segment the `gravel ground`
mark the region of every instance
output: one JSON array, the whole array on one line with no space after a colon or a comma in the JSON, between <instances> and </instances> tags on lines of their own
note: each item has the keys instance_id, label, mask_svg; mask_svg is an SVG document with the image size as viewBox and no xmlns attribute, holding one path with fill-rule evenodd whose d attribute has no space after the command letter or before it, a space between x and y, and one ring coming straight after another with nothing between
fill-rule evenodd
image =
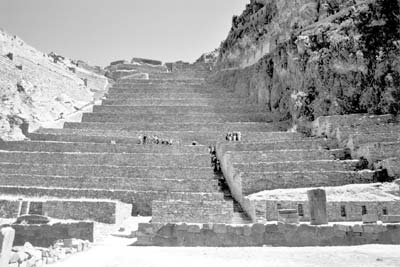
<instances>
[{"instance_id":1,"label":"gravel ground","mask_svg":"<svg viewBox=\"0 0 400 267\"><path fill-rule=\"evenodd\" d=\"M86 252L76 254L62 262L56 263L52 267L128 267L132 266L145 267L211 267L215 266L222 267L258 267L275 266L279 267L320 266L334 267L343 266L347 267L382 266L400 266L400 246L371 245L348 247L308 247L298 248L276 247L241 248L176 248L154 247L139 247L129 246L137 240L108 235ZM126 234L136 230L138 222L147 222L151 217L136 217L128 220L121 226ZM114 233L125 234L117 231Z\"/></svg>"},{"instance_id":2,"label":"gravel ground","mask_svg":"<svg viewBox=\"0 0 400 267\"><path fill-rule=\"evenodd\" d=\"M109 244L98 245L86 252L74 255L66 260L52 265L54 267L89 267L93 266L100 267L126 267L130 266L149 267L154 267L158 266L167 267L195 267L216 266L220 267L249 266L253 267L280 266L284 267L297 266L324 266L331 267L344 266L348 267L359 266L400 266L400 246L390 246L374 245L351 247L314 247L296 248L274 247L250 248L172 248L150 247L131 247L127 245L132 240L123 240L123 242L117 238L109 239Z\"/></svg>"}]
</instances>

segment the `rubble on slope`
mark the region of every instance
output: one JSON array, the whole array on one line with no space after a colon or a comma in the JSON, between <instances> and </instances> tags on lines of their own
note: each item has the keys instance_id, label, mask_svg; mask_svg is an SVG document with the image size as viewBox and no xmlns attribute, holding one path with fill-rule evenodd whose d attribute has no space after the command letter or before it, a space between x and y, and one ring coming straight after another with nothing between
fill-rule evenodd
<instances>
[{"instance_id":1,"label":"rubble on slope","mask_svg":"<svg viewBox=\"0 0 400 267\"><path fill-rule=\"evenodd\" d=\"M66 117L93 102L96 96L105 90L108 85L108 78L95 73L66 58L54 53L46 54L35 49L16 36L12 36L4 31L0 31L0 139L7 140L17 140L26 139L20 126L27 125L32 129L39 127L44 124Z\"/></svg>"}]
</instances>

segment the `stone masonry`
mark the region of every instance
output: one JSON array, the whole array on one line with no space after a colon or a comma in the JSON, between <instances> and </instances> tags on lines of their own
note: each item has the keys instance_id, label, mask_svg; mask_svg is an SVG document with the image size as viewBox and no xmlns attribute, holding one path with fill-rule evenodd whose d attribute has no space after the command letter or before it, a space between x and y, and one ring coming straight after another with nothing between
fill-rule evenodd
<instances>
[{"instance_id":1,"label":"stone masonry","mask_svg":"<svg viewBox=\"0 0 400 267\"><path fill-rule=\"evenodd\" d=\"M270 119L259 107L247 104L245 100L225 89L216 88L203 80L204 69L192 70L182 65L182 74L164 73L160 70L150 74L150 80L140 80L128 77L119 79L109 91L101 106L95 106L92 113L84 113L81 123L65 123L64 129L41 129L29 134L30 141L8 142L0 142L0 192L6 196L41 197L58 201L59 206L68 206L68 200L80 198L102 202L112 200L132 204L132 215L153 215L153 221L162 222L189 222L231 223L235 215L233 201L225 198L213 169L209 147L225 139L227 132L241 131L242 140L251 141L262 140L269 137L277 128L267 123ZM84 204L81 208L82 217L74 213L74 218L83 218L90 206ZM115 222L116 218L102 221ZM68 213L56 215L64 218ZM113 214L117 218L122 217L118 214Z\"/></svg>"}]
</instances>

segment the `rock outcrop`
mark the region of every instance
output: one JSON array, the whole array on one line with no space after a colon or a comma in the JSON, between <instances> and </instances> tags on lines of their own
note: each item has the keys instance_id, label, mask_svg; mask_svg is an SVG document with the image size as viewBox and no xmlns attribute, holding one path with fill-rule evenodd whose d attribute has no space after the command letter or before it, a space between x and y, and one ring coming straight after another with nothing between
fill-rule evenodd
<instances>
[{"instance_id":1,"label":"rock outcrop","mask_svg":"<svg viewBox=\"0 0 400 267\"><path fill-rule=\"evenodd\" d=\"M234 89L245 97L249 97L252 102L262 105L265 111L273 113L276 120L303 119L311 120L320 116L338 114L361 113L381 114L390 113L398 113L400 108L400 60L400 35L399 2L388 0L367 1L363 0L336 0L332 1L320 0L303 0L299 1L281 0L251 0L241 16L235 16L227 39L222 43L217 64L220 71L214 76L214 81Z\"/></svg>"},{"instance_id":2,"label":"rock outcrop","mask_svg":"<svg viewBox=\"0 0 400 267\"><path fill-rule=\"evenodd\" d=\"M0 31L0 139L9 140L16 140L25 138L20 125L28 125L34 128L67 116L94 101L97 92L104 91L108 84L107 78L82 67L70 60L53 53L47 55L28 45L18 37L10 35L4 31Z\"/></svg>"}]
</instances>

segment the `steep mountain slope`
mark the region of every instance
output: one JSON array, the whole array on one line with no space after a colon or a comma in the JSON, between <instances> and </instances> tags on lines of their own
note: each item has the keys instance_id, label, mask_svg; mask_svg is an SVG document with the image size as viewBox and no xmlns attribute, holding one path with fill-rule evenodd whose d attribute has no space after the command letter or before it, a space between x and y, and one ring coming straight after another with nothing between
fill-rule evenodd
<instances>
[{"instance_id":1,"label":"steep mountain slope","mask_svg":"<svg viewBox=\"0 0 400 267\"><path fill-rule=\"evenodd\" d=\"M251 0L242 15L233 18L232 27L227 38L220 47L220 54L217 65L220 71L213 79L219 83L234 89L254 102L263 106L264 110L275 115L276 120L294 119L313 119L319 116L336 114L359 113L398 113L400 109L400 37L399 2L390 0L369 1L365 0L302 0L298 1L284 0Z\"/></svg>"},{"instance_id":2,"label":"steep mountain slope","mask_svg":"<svg viewBox=\"0 0 400 267\"><path fill-rule=\"evenodd\" d=\"M79 67L73 61L52 53L48 55L41 52L30 46L16 36L12 36L0 30L0 139L8 140L25 139L20 127L24 122L28 124L33 128L66 116L93 101L96 92L105 90L108 80L103 76Z\"/></svg>"}]
</instances>

